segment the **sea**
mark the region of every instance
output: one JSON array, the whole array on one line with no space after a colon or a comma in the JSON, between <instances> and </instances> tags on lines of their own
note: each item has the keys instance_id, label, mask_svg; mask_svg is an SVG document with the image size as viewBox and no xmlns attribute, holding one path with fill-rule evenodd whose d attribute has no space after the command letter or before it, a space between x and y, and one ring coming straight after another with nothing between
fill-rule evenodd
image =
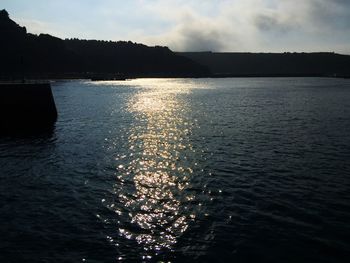
<instances>
[{"instance_id":1,"label":"sea","mask_svg":"<svg viewBox=\"0 0 350 263\"><path fill-rule=\"evenodd\" d=\"M350 262L350 80L331 78L249 78L187 79L142 79L94 82L83 80L51 82L52 89L59 118L50 132L37 134L5 135L0 137L0 262L239 262Z\"/></svg>"}]
</instances>

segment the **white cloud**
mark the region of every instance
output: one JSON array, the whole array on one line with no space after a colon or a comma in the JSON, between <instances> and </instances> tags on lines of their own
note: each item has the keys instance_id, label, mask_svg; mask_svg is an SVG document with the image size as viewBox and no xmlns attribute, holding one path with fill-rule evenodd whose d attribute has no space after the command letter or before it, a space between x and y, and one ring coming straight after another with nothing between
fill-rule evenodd
<instances>
[{"instance_id":1,"label":"white cloud","mask_svg":"<svg viewBox=\"0 0 350 263\"><path fill-rule=\"evenodd\" d=\"M279 1L275 0L215 1L215 5L212 1L204 1L204 5L195 6L200 1L190 0L185 3L179 0L177 1L154 1L149 5L155 16L161 17L172 26L161 34L149 36L143 35L134 35L137 40L152 44L158 44L167 45L174 50L179 51L207 50L220 51L262 51L266 52L273 51L277 52L284 51L329 51L348 52L346 43L350 41L350 1L338 0L289 0ZM210 8L214 8L213 15L209 15Z\"/></svg>"}]
</instances>

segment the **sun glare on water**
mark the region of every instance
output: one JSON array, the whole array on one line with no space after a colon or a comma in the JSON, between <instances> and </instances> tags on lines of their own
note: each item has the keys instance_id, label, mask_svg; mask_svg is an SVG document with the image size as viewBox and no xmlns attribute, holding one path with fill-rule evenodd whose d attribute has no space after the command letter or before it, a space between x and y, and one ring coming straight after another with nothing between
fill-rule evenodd
<instances>
[{"instance_id":1,"label":"sun glare on water","mask_svg":"<svg viewBox=\"0 0 350 263\"><path fill-rule=\"evenodd\" d=\"M190 191L186 191L190 185L190 180L193 175L194 164L189 157L194 151L189 136L195 123L191 122L186 114L188 110L188 106L182 97L191 92L192 86L173 81L160 80L156 81L148 80L132 81L142 88L129 100L128 110L134 117L134 123L131 127L128 138L129 156L126 164L117 164L118 170L118 187L116 191L119 201L128 213L127 220L133 230L126 228L119 228L119 233L126 238L136 240L147 251L158 251L164 249L172 249L179 236L185 232L189 225L190 221L195 219L196 215L188 211L187 203L194 199L194 195Z\"/></svg>"}]
</instances>

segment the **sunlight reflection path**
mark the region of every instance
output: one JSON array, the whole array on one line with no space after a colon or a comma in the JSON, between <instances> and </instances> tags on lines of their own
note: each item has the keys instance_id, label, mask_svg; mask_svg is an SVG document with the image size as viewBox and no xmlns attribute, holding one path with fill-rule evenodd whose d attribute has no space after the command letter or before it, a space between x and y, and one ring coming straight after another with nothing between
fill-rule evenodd
<instances>
[{"instance_id":1,"label":"sunlight reflection path","mask_svg":"<svg viewBox=\"0 0 350 263\"><path fill-rule=\"evenodd\" d=\"M135 117L135 122L130 131L128 139L129 143L129 154L127 162L121 159L118 168L118 176L119 186L116 192L125 212L128 212L129 224L123 224L127 227L119 229L120 234L129 239L134 239L147 250L157 251L165 248L171 249L181 234L187 230L190 221L195 219L195 213L190 211L186 204L192 201L195 197L188 191L184 191L188 188L195 164L191 157L195 151L190 143L189 136L196 122L190 122L187 115L188 107L183 99L184 94L191 92L191 86L179 83L156 81L152 84L148 81L136 95L130 99L128 109Z\"/></svg>"}]
</instances>

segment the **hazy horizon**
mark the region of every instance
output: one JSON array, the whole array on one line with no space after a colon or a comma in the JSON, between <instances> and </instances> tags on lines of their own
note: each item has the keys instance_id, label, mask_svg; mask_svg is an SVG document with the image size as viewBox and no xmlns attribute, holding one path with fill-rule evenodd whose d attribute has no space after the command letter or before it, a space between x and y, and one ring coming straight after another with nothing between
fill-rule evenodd
<instances>
[{"instance_id":1,"label":"hazy horizon","mask_svg":"<svg viewBox=\"0 0 350 263\"><path fill-rule=\"evenodd\" d=\"M185 52L201 51L228 52L334 52L344 54L350 54L350 2L343 0L293 0L278 1L274 0L223 0L215 1L179 0L171 1L149 0L135 0L126 2L107 0L97 2L90 0L63 1L43 0L35 1L35 4L21 0L4 0L1 9L6 9L9 13L11 18L21 25L26 27L28 32L37 34L46 33L62 38L71 38L109 40L117 41L121 40L137 42L152 46L157 45L167 46L174 51Z\"/></svg>"}]
</instances>

